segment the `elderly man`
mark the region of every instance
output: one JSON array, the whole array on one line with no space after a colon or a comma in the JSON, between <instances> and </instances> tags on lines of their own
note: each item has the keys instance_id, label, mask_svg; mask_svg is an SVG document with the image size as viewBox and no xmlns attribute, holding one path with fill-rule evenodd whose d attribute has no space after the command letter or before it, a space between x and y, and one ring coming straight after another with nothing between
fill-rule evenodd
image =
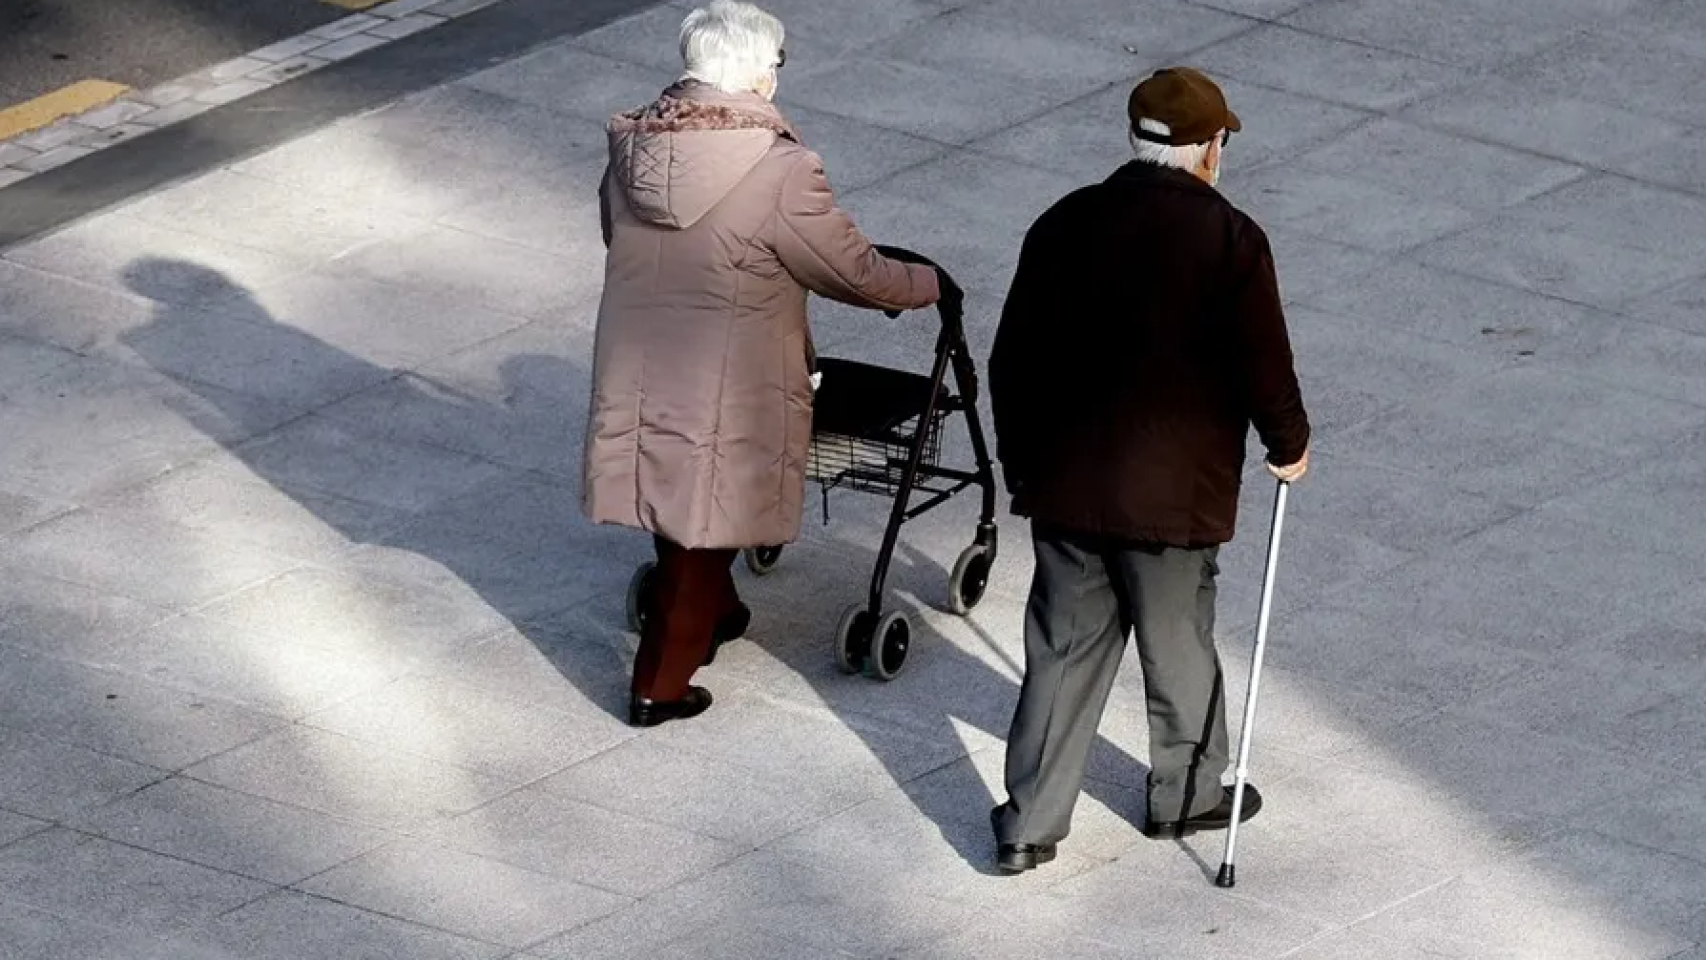
<instances>
[{"instance_id":1,"label":"elderly man","mask_svg":"<svg viewBox=\"0 0 1706 960\"><path fill-rule=\"evenodd\" d=\"M1130 140L1137 157L1105 180L1064 197L1035 222L1024 242L990 361L990 387L998 448L1016 514L1031 517L1036 566L1025 626L1026 672L1008 743L1006 778L1009 800L992 812L1000 868L1018 873L1050 860L1068 831L1087 760L1129 633L1134 634L1144 678L1150 727L1147 836L1176 836L1231 826L1231 789L1221 785L1229 761L1223 678L1213 639L1217 548L1232 537L1247 433L1252 423L1267 452L1268 471L1289 482L1305 472L1310 429L1297 382L1268 241L1260 228L1216 191L1227 139L1241 124L1212 80L1194 69L1161 70L1137 85L1129 99ZM1242 809L1246 819L1261 808L1261 795L1250 786Z\"/></svg>"}]
</instances>

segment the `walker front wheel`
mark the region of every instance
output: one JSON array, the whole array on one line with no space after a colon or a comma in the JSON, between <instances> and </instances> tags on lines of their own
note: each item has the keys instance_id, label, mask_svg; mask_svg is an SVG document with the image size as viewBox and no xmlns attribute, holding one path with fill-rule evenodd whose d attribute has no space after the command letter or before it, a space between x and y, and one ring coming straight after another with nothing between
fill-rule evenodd
<instances>
[{"instance_id":1,"label":"walker front wheel","mask_svg":"<svg viewBox=\"0 0 1706 960\"><path fill-rule=\"evenodd\" d=\"M949 610L957 615L966 616L985 596L992 564L992 552L988 546L974 543L963 551L952 570L949 580Z\"/></svg>"}]
</instances>

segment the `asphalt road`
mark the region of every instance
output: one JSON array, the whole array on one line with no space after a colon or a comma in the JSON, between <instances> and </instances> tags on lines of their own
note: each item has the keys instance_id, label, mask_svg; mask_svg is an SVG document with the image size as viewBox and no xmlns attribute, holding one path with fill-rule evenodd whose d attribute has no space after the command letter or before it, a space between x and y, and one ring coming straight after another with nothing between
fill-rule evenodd
<instances>
[{"instance_id":1,"label":"asphalt road","mask_svg":"<svg viewBox=\"0 0 1706 960\"><path fill-rule=\"evenodd\" d=\"M0 108L26 101L84 79L99 79L143 89L347 15L348 11L317 0L0 0Z\"/></svg>"}]
</instances>

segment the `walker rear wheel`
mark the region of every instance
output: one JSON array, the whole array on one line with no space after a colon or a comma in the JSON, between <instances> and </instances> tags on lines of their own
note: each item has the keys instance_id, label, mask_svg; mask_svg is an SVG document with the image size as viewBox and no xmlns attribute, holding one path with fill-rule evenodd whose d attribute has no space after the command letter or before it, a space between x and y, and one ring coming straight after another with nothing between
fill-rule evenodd
<instances>
[{"instance_id":1,"label":"walker rear wheel","mask_svg":"<svg viewBox=\"0 0 1706 960\"><path fill-rule=\"evenodd\" d=\"M866 673L873 678L885 681L893 680L903 667L910 649L911 635L910 623L903 612L891 610L879 620L865 665Z\"/></svg>"},{"instance_id":2,"label":"walker rear wheel","mask_svg":"<svg viewBox=\"0 0 1706 960\"><path fill-rule=\"evenodd\" d=\"M764 546L745 549L743 553L746 564L752 573L759 576L765 576L772 572L779 563L783 550L783 546Z\"/></svg>"},{"instance_id":3,"label":"walker rear wheel","mask_svg":"<svg viewBox=\"0 0 1706 960\"><path fill-rule=\"evenodd\" d=\"M838 625L835 641L836 663L843 673L856 674L862 670L871 651L875 620L863 605L853 605L846 609Z\"/></svg>"},{"instance_id":4,"label":"walker rear wheel","mask_svg":"<svg viewBox=\"0 0 1706 960\"><path fill-rule=\"evenodd\" d=\"M629 627L634 633L641 633L644 628L646 613L652 603L653 577L656 567L655 562L648 561L641 564L636 570L630 582L626 599L626 614Z\"/></svg>"}]
</instances>

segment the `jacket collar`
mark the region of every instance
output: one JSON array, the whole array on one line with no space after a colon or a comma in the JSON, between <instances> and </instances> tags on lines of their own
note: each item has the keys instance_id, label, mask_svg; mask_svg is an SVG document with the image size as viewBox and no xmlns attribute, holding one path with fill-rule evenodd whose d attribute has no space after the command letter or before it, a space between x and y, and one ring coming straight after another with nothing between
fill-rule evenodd
<instances>
[{"instance_id":1,"label":"jacket collar","mask_svg":"<svg viewBox=\"0 0 1706 960\"><path fill-rule=\"evenodd\" d=\"M796 142L801 141L798 133L772 102L755 93L728 93L706 83L690 78L683 78L664 91L663 96L715 108L721 108L746 117L756 125L771 128L780 135Z\"/></svg>"},{"instance_id":2,"label":"jacket collar","mask_svg":"<svg viewBox=\"0 0 1706 960\"><path fill-rule=\"evenodd\" d=\"M1119 168L1108 178L1107 183L1154 189L1170 189L1218 198L1224 197L1216 188L1205 183L1194 175L1185 171L1132 159Z\"/></svg>"}]
</instances>

